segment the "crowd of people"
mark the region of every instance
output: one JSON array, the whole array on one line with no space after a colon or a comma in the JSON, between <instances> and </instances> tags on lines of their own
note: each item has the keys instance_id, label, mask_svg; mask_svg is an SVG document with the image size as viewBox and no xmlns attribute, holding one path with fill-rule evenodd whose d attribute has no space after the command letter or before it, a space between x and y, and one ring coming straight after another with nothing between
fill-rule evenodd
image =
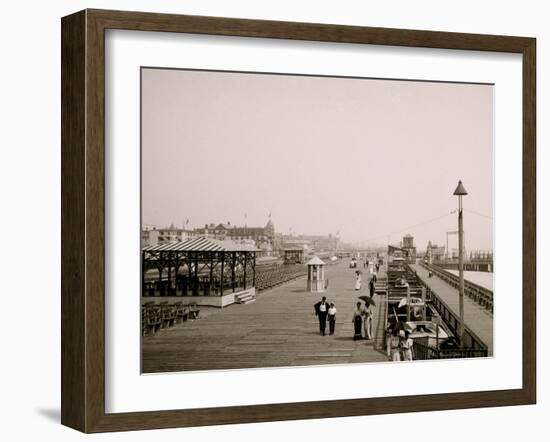
<instances>
[{"instance_id":1,"label":"crowd of people","mask_svg":"<svg viewBox=\"0 0 550 442\"><path fill-rule=\"evenodd\" d=\"M358 301L354 309L352 319L354 326L353 340L363 339L372 340L372 325L373 317L372 304L375 303L369 301L368 297L360 297L365 300L364 303ZM336 316L336 307L334 303L329 303L324 295L321 301L314 305L315 314L318 318L319 322L319 331L322 336L326 336L326 323L329 322L329 335L335 334ZM376 275L381 264L378 262L372 265L371 277L369 281L369 290L370 300L372 300L375 294ZM362 276L362 272L359 270L355 270L355 291L361 290ZM366 258L364 267L369 268L369 262ZM356 260L354 265L350 264L350 268L356 268Z\"/></svg>"},{"instance_id":2,"label":"crowd of people","mask_svg":"<svg viewBox=\"0 0 550 442\"><path fill-rule=\"evenodd\" d=\"M377 262L372 264L371 276L368 283L368 290L369 296L358 297L365 302L357 301L352 313L353 333L353 341L365 339L369 341L373 339L373 299L376 293L376 275L381 265ZM386 329L386 346L388 359L394 361L408 361L413 360L413 341L408 332L400 327L398 323L390 321ZM336 316L337 310L334 302L329 302L324 295L321 300L314 305L314 310L319 322L319 334L325 337L327 321L329 326L329 335L334 335L336 328ZM359 270L355 270L355 291L361 290L362 280L362 272ZM364 267L370 269L368 260L365 260Z\"/></svg>"},{"instance_id":3,"label":"crowd of people","mask_svg":"<svg viewBox=\"0 0 550 442\"><path fill-rule=\"evenodd\" d=\"M373 314L372 307L369 302L362 303L358 301L353 312L354 335L353 340L363 339L363 332L364 334L364 339L372 340L372 324ZM318 318L319 322L319 331L322 336L326 336L326 326L328 321L329 327L329 335L334 335L335 331L337 310L335 304L327 301L327 299L324 295L321 300L314 305L315 314Z\"/></svg>"}]
</instances>

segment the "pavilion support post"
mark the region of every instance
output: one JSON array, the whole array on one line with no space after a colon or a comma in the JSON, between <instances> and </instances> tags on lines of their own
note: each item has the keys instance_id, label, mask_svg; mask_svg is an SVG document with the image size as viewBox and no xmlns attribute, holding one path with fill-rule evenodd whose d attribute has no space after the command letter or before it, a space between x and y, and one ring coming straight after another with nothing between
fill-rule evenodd
<instances>
[{"instance_id":1,"label":"pavilion support post","mask_svg":"<svg viewBox=\"0 0 550 442\"><path fill-rule=\"evenodd\" d=\"M169 297L171 290L171 283L172 263L172 252L168 252L168 271L167 290L167 294Z\"/></svg>"},{"instance_id":2,"label":"pavilion support post","mask_svg":"<svg viewBox=\"0 0 550 442\"><path fill-rule=\"evenodd\" d=\"M253 287L257 286L256 285L256 253L254 250L253 255Z\"/></svg>"},{"instance_id":3,"label":"pavilion support post","mask_svg":"<svg viewBox=\"0 0 550 442\"><path fill-rule=\"evenodd\" d=\"M174 264L174 296L178 296L178 277L179 267L181 266L181 262L179 259L179 255L176 251L175 255Z\"/></svg>"},{"instance_id":4,"label":"pavilion support post","mask_svg":"<svg viewBox=\"0 0 550 442\"><path fill-rule=\"evenodd\" d=\"M220 282L220 296L223 296L224 290L224 266L225 256L225 252L221 252L221 263Z\"/></svg>"},{"instance_id":5,"label":"pavilion support post","mask_svg":"<svg viewBox=\"0 0 550 442\"><path fill-rule=\"evenodd\" d=\"M146 291L145 284L145 253L146 252L142 251L141 274L141 280L142 278L141 285L141 296L145 296Z\"/></svg>"},{"instance_id":6,"label":"pavilion support post","mask_svg":"<svg viewBox=\"0 0 550 442\"><path fill-rule=\"evenodd\" d=\"M236 252L232 252L232 260L231 264L232 268L231 267L232 275L232 288L233 294L235 291L235 287L236 289L235 282L236 278L235 277L236 257Z\"/></svg>"},{"instance_id":7,"label":"pavilion support post","mask_svg":"<svg viewBox=\"0 0 550 442\"><path fill-rule=\"evenodd\" d=\"M194 294L197 295L199 294L199 290L200 284L199 286L198 269L198 255L196 252L194 255Z\"/></svg>"},{"instance_id":8,"label":"pavilion support post","mask_svg":"<svg viewBox=\"0 0 550 442\"><path fill-rule=\"evenodd\" d=\"M245 252L244 255L244 290L248 289L247 288L247 262L248 252Z\"/></svg>"},{"instance_id":9,"label":"pavilion support post","mask_svg":"<svg viewBox=\"0 0 550 442\"><path fill-rule=\"evenodd\" d=\"M159 275L158 283L159 295L162 295L162 275L164 266L163 265L162 256L162 252L159 256L159 263L158 267Z\"/></svg>"},{"instance_id":10,"label":"pavilion support post","mask_svg":"<svg viewBox=\"0 0 550 442\"><path fill-rule=\"evenodd\" d=\"M186 296L189 296L189 291L191 291L191 295L193 295L192 273L192 269L191 258L189 254L187 256L187 263L186 261L187 267L187 276L186 287L185 292L186 290Z\"/></svg>"},{"instance_id":11,"label":"pavilion support post","mask_svg":"<svg viewBox=\"0 0 550 442\"><path fill-rule=\"evenodd\" d=\"M208 294L210 295L212 290L213 284L213 277L214 259L214 252L210 253L210 268L209 287L209 292Z\"/></svg>"}]
</instances>

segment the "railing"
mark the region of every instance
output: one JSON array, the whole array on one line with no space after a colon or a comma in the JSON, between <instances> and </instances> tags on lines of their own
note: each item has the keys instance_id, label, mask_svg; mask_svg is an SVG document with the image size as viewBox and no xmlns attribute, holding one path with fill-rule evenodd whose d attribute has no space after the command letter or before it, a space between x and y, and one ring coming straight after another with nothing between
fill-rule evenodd
<instances>
[{"instance_id":1,"label":"railing","mask_svg":"<svg viewBox=\"0 0 550 442\"><path fill-rule=\"evenodd\" d=\"M464 270L469 271L474 271L494 273L494 265L492 262L488 262L475 260L468 260L463 263ZM437 266L443 269L451 270L458 270L459 265L457 260L433 260L432 264Z\"/></svg>"},{"instance_id":2,"label":"railing","mask_svg":"<svg viewBox=\"0 0 550 442\"><path fill-rule=\"evenodd\" d=\"M443 359L468 358L487 357L488 354L487 349L462 348L450 349L441 349L431 346L427 343L427 339L415 339L413 342L413 359L418 360Z\"/></svg>"},{"instance_id":3,"label":"railing","mask_svg":"<svg viewBox=\"0 0 550 442\"><path fill-rule=\"evenodd\" d=\"M378 311L377 322L375 331L374 336L374 348L378 350L384 350L386 343L386 323L388 315L388 303L386 299L381 300L379 296L377 301L378 305Z\"/></svg>"},{"instance_id":4,"label":"railing","mask_svg":"<svg viewBox=\"0 0 550 442\"><path fill-rule=\"evenodd\" d=\"M464 294L493 313L493 292L486 288L466 280L464 282ZM459 277L435 265L429 265L421 261L420 264L431 272L432 272L449 284L459 290Z\"/></svg>"},{"instance_id":5,"label":"railing","mask_svg":"<svg viewBox=\"0 0 550 442\"><path fill-rule=\"evenodd\" d=\"M439 298L435 292L428 287L426 287L426 299L430 301L434 307L439 313L441 317L455 336L458 336L460 320L458 316L448 307L446 303ZM464 336L463 334L464 342L463 347L468 349L483 350L487 353L487 346L466 324L464 327Z\"/></svg>"}]
</instances>

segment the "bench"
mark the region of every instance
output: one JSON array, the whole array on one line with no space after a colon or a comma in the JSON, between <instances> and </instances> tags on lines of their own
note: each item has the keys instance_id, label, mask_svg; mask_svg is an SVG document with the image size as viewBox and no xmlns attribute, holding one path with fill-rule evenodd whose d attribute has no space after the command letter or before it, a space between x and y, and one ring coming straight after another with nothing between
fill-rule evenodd
<instances>
[{"instance_id":1,"label":"bench","mask_svg":"<svg viewBox=\"0 0 550 442\"><path fill-rule=\"evenodd\" d=\"M161 316L161 311L160 307L151 302L147 302L142 307L142 335L153 334L160 330L162 325Z\"/></svg>"},{"instance_id":2,"label":"bench","mask_svg":"<svg viewBox=\"0 0 550 442\"><path fill-rule=\"evenodd\" d=\"M184 306L182 302L176 302L178 303L174 303L175 323L178 324L187 321L187 320L189 316L189 311L186 306Z\"/></svg>"},{"instance_id":3,"label":"bench","mask_svg":"<svg viewBox=\"0 0 550 442\"><path fill-rule=\"evenodd\" d=\"M167 328L172 327L175 323L175 309L173 306L169 305L167 301L166 301L159 303L161 313L161 328Z\"/></svg>"},{"instance_id":4,"label":"bench","mask_svg":"<svg viewBox=\"0 0 550 442\"><path fill-rule=\"evenodd\" d=\"M196 304L197 303L192 303L188 305L189 317L192 319L199 319L200 317L200 310Z\"/></svg>"}]
</instances>

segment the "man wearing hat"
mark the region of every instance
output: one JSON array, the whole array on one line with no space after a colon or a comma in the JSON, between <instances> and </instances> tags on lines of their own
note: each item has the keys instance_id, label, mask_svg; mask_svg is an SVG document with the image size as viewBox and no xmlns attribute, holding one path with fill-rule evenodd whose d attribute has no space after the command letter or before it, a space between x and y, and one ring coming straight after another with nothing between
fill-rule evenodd
<instances>
[{"instance_id":1,"label":"man wearing hat","mask_svg":"<svg viewBox=\"0 0 550 442\"><path fill-rule=\"evenodd\" d=\"M327 297L323 296L321 301L314 305L315 313L318 317L319 321L320 333L321 335L325 336L326 322L329 308L330 308L329 304L326 302L326 298Z\"/></svg>"}]
</instances>

